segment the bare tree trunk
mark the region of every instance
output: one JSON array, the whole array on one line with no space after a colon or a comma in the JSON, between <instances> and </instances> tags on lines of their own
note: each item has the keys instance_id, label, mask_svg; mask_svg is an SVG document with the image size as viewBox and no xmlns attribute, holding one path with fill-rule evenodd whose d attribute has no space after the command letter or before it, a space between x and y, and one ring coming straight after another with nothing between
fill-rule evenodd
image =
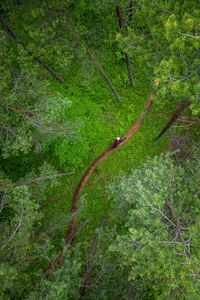
<instances>
[{"instance_id":1,"label":"bare tree trunk","mask_svg":"<svg viewBox=\"0 0 200 300\"><path fill-rule=\"evenodd\" d=\"M165 127L163 128L159 134L155 139L155 141L159 140L164 134L173 124L178 118L185 109L190 106L190 101L186 99L182 101L177 109L174 113L172 117Z\"/></svg>"},{"instance_id":2,"label":"bare tree trunk","mask_svg":"<svg viewBox=\"0 0 200 300\"><path fill-rule=\"evenodd\" d=\"M93 61L97 66L100 73L107 83L111 90L115 96L118 102L122 101L120 99L120 98L119 94L118 94L113 85L111 81L105 73L103 69L96 60L96 59L90 49L87 49L87 51L89 55L92 59Z\"/></svg>"},{"instance_id":3,"label":"bare tree trunk","mask_svg":"<svg viewBox=\"0 0 200 300\"><path fill-rule=\"evenodd\" d=\"M28 54L33 57L34 60L50 73L52 77L53 77L58 81L63 84L65 84L65 83L64 79L59 76L52 68L39 57L34 55L21 40L19 40L15 34L10 27L9 27L1 21L0 24L4 31L7 36L8 36L18 44L21 45Z\"/></svg>"},{"instance_id":4,"label":"bare tree trunk","mask_svg":"<svg viewBox=\"0 0 200 300\"><path fill-rule=\"evenodd\" d=\"M134 87L135 84L133 74L131 68L131 60L129 55L125 52L124 51L125 59L126 63L129 77L130 85L132 87ZM125 27L125 21L122 15L122 13L121 9L117 4L116 9L116 13L119 20L119 25L120 29L124 29Z\"/></svg>"},{"instance_id":5,"label":"bare tree trunk","mask_svg":"<svg viewBox=\"0 0 200 300\"><path fill-rule=\"evenodd\" d=\"M65 84L65 82L63 78L62 78L58 75L57 74L52 68L39 57L37 56L35 56L29 51L26 52L33 57L36 62L43 66L43 68L47 70L56 80L63 84Z\"/></svg>"},{"instance_id":6,"label":"bare tree trunk","mask_svg":"<svg viewBox=\"0 0 200 300\"><path fill-rule=\"evenodd\" d=\"M118 94L113 85L108 77L105 73L101 66L99 65L98 64L98 69L100 73L103 77L114 94L118 102L122 101L120 99L120 98L119 94Z\"/></svg>"}]
</instances>

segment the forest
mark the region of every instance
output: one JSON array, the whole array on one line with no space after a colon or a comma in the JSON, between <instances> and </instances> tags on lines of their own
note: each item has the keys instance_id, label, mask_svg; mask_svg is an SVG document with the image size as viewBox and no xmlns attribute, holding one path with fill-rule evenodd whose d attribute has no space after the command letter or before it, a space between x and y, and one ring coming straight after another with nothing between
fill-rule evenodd
<instances>
[{"instance_id":1,"label":"forest","mask_svg":"<svg viewBox=\"0 0 200 300\"><path fill-rule=\"evenodd\" d=\"M200 300L200 102L199 98L200 56L200 9L198 0L1 0L0 5L0 75L0 294L0 300L147 300L156 299Z\"/></svg>"}]
</instances>

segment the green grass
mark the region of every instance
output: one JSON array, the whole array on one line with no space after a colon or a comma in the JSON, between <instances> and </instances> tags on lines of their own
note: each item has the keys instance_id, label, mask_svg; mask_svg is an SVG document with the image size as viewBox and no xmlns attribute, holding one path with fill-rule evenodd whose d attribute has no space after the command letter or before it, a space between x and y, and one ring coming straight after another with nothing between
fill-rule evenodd
<instances>
[{"instance_id":1,"label":"green grass","mask_svg":"<svg viewBox=\"0 0 200 300\"><path fill-rule=\"evenodd\" d=\"M75 169L76 174L69 179L66 179L66 184L58 194L58 203L56 204L61 220L66 215L66 224L70 211L71 203L75 189L84 173L92 162L113 142L116 136L123 136L136 120L145 106L150 90L148 85L145 90L141 90L141 85L137 86L137 80L135 89L130 89L128 84L121 85L118 81L118 91L121 97L122 102L120 104L116 103L116 99L98 73L95 83L88 85L84 90L82 86L73 86L69 89L65 90L61 88L60 92L64 93L73 103L67 116L71 120L76 120L80 114L85 117L89 127L88 132L81 131L83 135L83 139L87 139L88 144L87 153L84 153L84 163ZM110 205L108 198L107 186L113 181L115 177L125 172L127 173L141 165L148 157L152 157L166 151L168 142L165 137L158 142L152 141L163 127L166 122L166 118L160 117L157 112L159 108L154 106L153 109L145 119L143 124L135 136L118 150L112 153L97 169L91 177L84 190L79 201L81 208L78 219L80 225L85 219L89 219L89 223L77 234L76 242L86 242L91 240L100 219L104 218L108 220ZM80 153L81 143L79 148L79 140L76 145L71 148L74 156L76 153L73 149L77 148L77 155ZM66 226L61 231L56 240L59 244L59 239L66 231ZM46 219L47 225L52 216L50 205L47 212L50 217ZM80 82L75 77L74 82Z\"/></svg>"}]
</instances>

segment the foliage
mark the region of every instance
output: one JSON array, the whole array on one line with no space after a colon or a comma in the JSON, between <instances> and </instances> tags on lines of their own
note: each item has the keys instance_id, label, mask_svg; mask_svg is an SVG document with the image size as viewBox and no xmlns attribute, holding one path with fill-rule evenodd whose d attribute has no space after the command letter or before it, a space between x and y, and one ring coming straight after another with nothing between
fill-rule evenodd
<instances>
[{"instance_id":1,"label":"foliage","mask_svg":"<svg viewBox=\"0 0 200 300\"><path fill-rule=\"evenodd\" d=\"M45 147L45 140L47 144L54 142L54 144L57 137L68 138L72 134L71 125L66 120L65 112L70 105L70 101L61 94L57 93L51 94L49 91L49 84L37 79L37 73L30 74L27 76L24 71L31 68L31 65L24 65L19 74L15 75L11 81L10 79L11 90L8 95L6 89L2 89L1 93L4 95L4 99L0 105L2 121L1 125L2 131L1 139L2 143L2 154L3 158L7 158L11 156L18 156L22 153L27 154L35 147L37 150L39 146L43 141L43 147ZM7 78L6 81L8 83Z\"/></svg>"},{"instance_id":2,"label":"foliage","mask_svg":"<svg viewBox=\"0 0 200 300\"><path fill-rule=\"evenodd\" d=\"M197 115L200 113L199 108L198 85L199 78L198 73L199 68L198 49L199 30L198 25L199 8L196 1L187 2L176 4L172 1L164 2L163 1L151 2L145 0L143 1L134 1L135 12L129 24L127 32L125 36L117 32L116 39L120 44L122 49L125 49L132 56L133 60L137 62L140 72L142 72L148 77L150 72L154 72L156 80L160 83L156 92L156 99L160 107L165 107L170 105L174 106L179 102L186 98L190 99L192 103L192 114Z\"/></svg>"},{"instance_id":3,"label":"foliage","mask_svg":"<svg viewBox=\"0 0 200 300\"><path fill-rule=\"evenodd\" d=\"M29 300L40 299L46 299L50 300L56 299L60 300L69 299L78 299L81 280L81 271L80 250L77 244L76 249L75 248L71 254L66 248L66 257L64 262L60 269L55 271L48 279L42 279L40 285L35 288L35 292L30 294Z\"/></svg>"},{"instance_id":4,"label":"foliage","mask_svg":"<svg viewBox=\"0 0 200 300\"><path fill-rule=\"evenodd\" d=\"M119 189L120 193L114 193L115 197L114 204L119 209L125 211L126 217L126 232L118 236L115 243L110 246L110 250L115 252L120 258L120 264L122 268L128 268L129 272L128 280L132 282L134 291L141 297L161 299L167 299L168 297L182 299L190 299L199 293L198 280L199 252L199 187L199 157L196 152L193 157L181 164L175 164L169 156L157 157L145 163L141 169L134 171L129 175L122 178ZM119 215L119 211L114 209L115 218Z\"/></svg>"},{"instance_id":5,"label":"foliage","mask_svg":"<svg viewBox=\"0 0 200 300\"><path fill-rule=\"evenodd\" d=\"M113 203L113 198L118 198L107 189L115 175L129 174L130 170L138 168L147 158L168 150L167 138L163 138L158 144L152 142L168 118L168 113L186 96L192 101L191 110L194 115L199 114L197 81L198 77L197 43L198 39L198 25L196 21L199 12L195 1L176 3L172 1L133 1L133 17L130 16L131 7L129 1L87 0L75 1L71 0L31 1L4 1L0 6L1 71L0 136L0 177L1 205L0 228L2 237L1 246L1 275L2 289L0 297L4 299L25 299L29 297L54 299L79 298L80 282L84 272L84 255L100 219L104 217L110 225L100 238L101 242L93 259L95 278L91 278L91 284L95 283L97 287L86 293L89 299L129 297L130 292L137 282L139 290L145 287L145 281L137 275L135 279L128 260L124 261L118 256L129 236L119 244L119 252L107 251L110 239L114 240L117 234L127 234L124 224L127 220L127 216L133 209L131 199ZM66 253L67 259L61 269L56 271L47 281L41 278L42 271L56 255L63 245L63 239L70 220L71 199L81 177L92 161L111 145L115 136L122 136L130 128L142 109L151 90L155 79L161 81L157 87L154 108L145 121L141 131L129 142L111 155L95 172L85 190L85 194L81 201L78 219L81 222L87 218L90 222L77 235L81 248L73 253ZM99 73L96 62L101 66L120 95L122 102L118 104L103 78ZM130 55L136 86L130 90L127 71L124 59L124 50ZM149 270L149 274L153 274L151 283L147 280L147 294L153 291L153 285L160 291L162 280L159 286L152 282L158 276L164 274L156 267ZM116 4L121 5L123 15L126 21L126 29L120 30L116 14ZM177 175L177 182L182 185L181 173L186 167L179 167L169 163L169 170ZM146 216L147 227L151 228L150 220L154 215L150 215L141 205L141 214ZM120 198L124 199L120 179L115 188ZM72 170L75 175L67 177L53 177L59 173L64 173ZM170 255L167 246L163 246L162 251L166 251L166 265L169 264ZM174 212L178 215L185 204L180 207L174 202ZM128 188L129 176L124 175L124 191ZM64 83L58 82L49 69L62 78ZM195 125L186 128L191 136L196 129ZM5 25L13 31L15 38L5 30ZM164 178L161 171L168 170L163 168L154 176ZM94 53L94 60L88 54L88 48ZM168 187L164 180L160 183L168 191ZM198 202L194 201L194 211L198 209ZM148 262L148 253L144 251L146 257L144 262ZM169 286L172 279L171 274L167 281ZM161 228L165 228L165 224L160 220ZM184 277L188 269L180 272ZM138 297L143 298L143 293L139 291ZM134 216L133 220L137 225L138 220ZM153 239L149 230L149 240ZM133 193L130 186L128 194ZM160 206L163 200L159 196ZM155 254L157 250L153 249L151 253ZM135 271L139 273L139 264ZM38 287L33 294L33 287ZM187 194L182 199L186 201ZM112 224L117 224L114 230Z\"/></svg>"},{"instance_id":6,"label":"foliage","mask_svg":"<svg viewBox=\"0 0 200 300\"><path fill-rule=\"evenodd\" d=\"M15 187L11 192L2 195L1 201L1 235L2 239L1 244L1 295L2 299L9 299L15 296L17 300L23 292L25 287L30 284L31 275L27 273L27 269L36 261L34 255L38 254L38 243L30 242L33 238L33 232L36 226L40 222L41 216L38 210L38 205L35 198L34 200L27 187ZM24 281L24 285L20 284Z\"/></svg>"}]
</instances>

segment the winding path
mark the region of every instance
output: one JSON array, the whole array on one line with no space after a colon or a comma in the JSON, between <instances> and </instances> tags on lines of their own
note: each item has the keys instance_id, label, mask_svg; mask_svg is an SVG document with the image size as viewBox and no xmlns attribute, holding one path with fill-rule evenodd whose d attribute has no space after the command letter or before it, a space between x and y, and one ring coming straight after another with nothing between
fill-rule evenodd
<instances>
[{"instance_id":1,"label":"winding path","mask_svg":"<svg viewBox=\"0 0 200 300\"><path fill-rule=\"evenodd\" d=\"M90 177L93 173L99 164L106 159L109 155L120 147L128 141L139 129L142 124L143 119L150 110L153 104L153 103L152 99L155 94L153 90L149 95L146 106L144 110L140 115L139 117L130 129L124 136L121 143L115 148L112 147L112 145L106 150L96 159L93 162L89 167L83 176L79 184L76 189L72 200L71 213L71 219L67 233L65 237L64 237L66 245L70 247L71 246L76 234L77 230L77 219L78 203L80 196L86 185ZM51 263L49 265L45 271L44 270L44 275L46 276L50 275L51 271L56 268L59 267L62 262L64 258L64 249L62 249L58 257Z\"/></svg>"}]
</instances>

